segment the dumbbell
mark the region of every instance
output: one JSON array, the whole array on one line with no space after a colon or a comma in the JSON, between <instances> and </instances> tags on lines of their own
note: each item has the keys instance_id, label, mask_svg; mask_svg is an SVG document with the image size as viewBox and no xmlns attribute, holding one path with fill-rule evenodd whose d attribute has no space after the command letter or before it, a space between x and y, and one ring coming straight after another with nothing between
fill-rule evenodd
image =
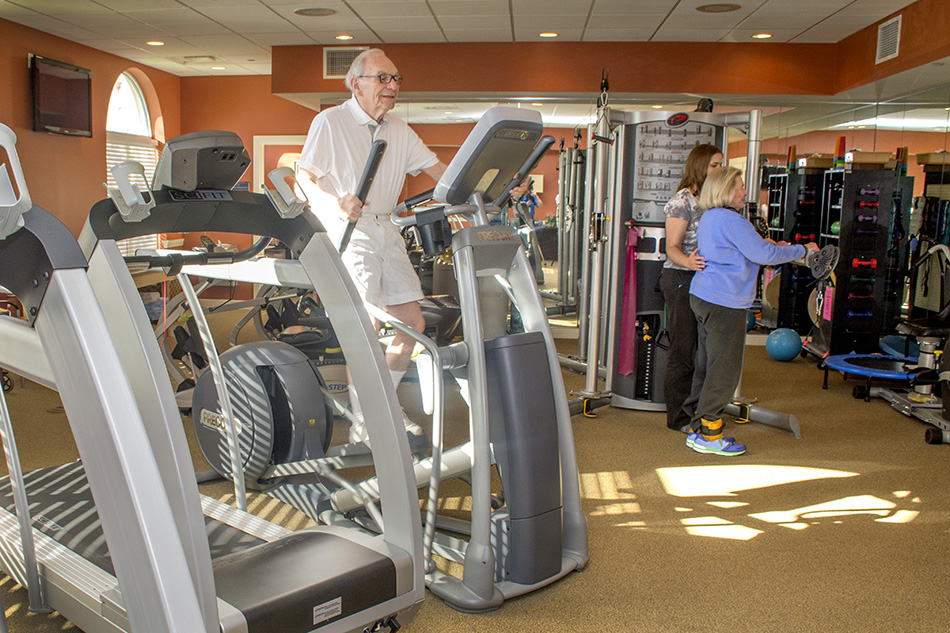
<instances>
[{"instance_id":1,"label":"dumbbell","mask_svg":"<svg viewBox=\"0 0 950 633\"><path fill-rule=\"evenodd\" d=\"M856 206L860 208L879 208L879 201L865 201L861 200L863 201L858 201Z\"/></svg>"},{"instance_id":2,"label":"dumbbell","mask_svg":"<svg viewBox=\"0 0 950 633\"><path fill-rule=\"evenodd\" d=\"M873 269L877 267L877 262L876 257L868 260L864 260L857 258L853 258L852 263L852 268L856 268L864 266L867 266Z\"/></svg>"},{"instance_id":3,"label":"dumbbell","mask_svg":"<svg viewBox=\"0 0 950 633\"><path fill-rule=\"evenodd\" d=\"M869 228L867 229L857 229L853 232L857 235L877 235L879 231L877 228Z\"/></svg>"},{"instance_id":4,"label":"dumbbell","mask_svg":"<svg viewBox=\"0 0 950 633\"><path fill-rule=\"evenodd\" d=\"M877 222L877 215L871 215L867 216L863 215L858 215L856 218L857 221L862 222Z\"/></svg>"},{"instance_id":5,"label":"dumbbell","mask_svg":"<svg viewBox=\"0 0 950 633\"><path fill-rule=\"evenodd\" d=\"M859 294L852 291L848 293L848 301L865 300L873 300L873 294Z\"/></svg>"},{"instance_id":6,"label":"dumbbell","mask_svg":"<svg viewBox=\"0 0 950 633\"><path fill-rule=\"evenodd\" d=\"M859 192L860 195L879 195L880 190L876 188L862 188Z\"/></svg>"},{"instance_id":7,"label":"dumbbell","mask_svg":"<svg viewBox=\"0 0 950 633\"><path fill-rule=\"evenodd\" d=\"M815 241L815 237L814 233L810 234L805 234L795 233L795 241L800 242L804 241L805 242Z\"/></svg>"},{"instance_id":8,"label":"dumbbell","mask_svg":"<svg viewBox=\"0 0 950 633\"><path fill-rule=\"evenodd\" d=\"M875 281L874 277L866 277L858 275L851 275L849 279L850 283L855 284L873 284Z\"/></svg>"},{"instance_id":9,"label":"dumbbell","mask_svg":"<svg viewBox=\"0 0 950 633\"><path fill-rule=\"evenodd\" d=\"M873 318L873 312L869 310L861 312L851 310L847 310L847 317L849 320L858 319L869 319Z\"/></svg>"}]
</instances>

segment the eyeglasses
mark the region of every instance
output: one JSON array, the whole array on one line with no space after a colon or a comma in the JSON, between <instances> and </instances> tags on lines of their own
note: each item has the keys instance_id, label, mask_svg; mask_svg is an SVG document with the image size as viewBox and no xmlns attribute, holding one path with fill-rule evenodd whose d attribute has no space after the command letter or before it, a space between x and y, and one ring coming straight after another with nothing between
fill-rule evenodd
<instances>
[{"instance_id":1,"label":"eyeglasses","mask_svg":"<svg viewBox=\"0 0 950 633\"><path fill-rule=\"evenodd\" d=\"M404 79L402 75L395 75L387 73L380 73L377 75L362 75L356 76L362 78L375 78L382 84L388 84L394 80L397 85L401 85Z\"/></svg>"}]
</instances>

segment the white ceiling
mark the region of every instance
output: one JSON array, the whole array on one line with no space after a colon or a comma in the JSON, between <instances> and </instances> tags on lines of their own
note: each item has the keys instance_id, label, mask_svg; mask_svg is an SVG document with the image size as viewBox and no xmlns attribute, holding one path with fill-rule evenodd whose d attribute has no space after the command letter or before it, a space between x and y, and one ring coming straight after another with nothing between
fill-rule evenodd
<instances>
[{"instance_id":1,"label":"white ceiling","mask_svg":"<svg viewBox=\"0 0 950 633\"><path fill-rule=\"evenodd\" d=\"M695 8L717 0L0 0L0 17L181 76L212 75L270 75L271 46L283 45L342 44L335 37L343 32L354 37L348 44L455 42L541 42L540 32L555 31L558 41L681 41L750 42L753 34L769 31L774 37L760 42L820 43L838 41L911 4L915 0L730 0L741 8L728 13L702 13ZM329 8L337 13L328 17L302 17L293 12L301 8ZM158 48L145 43L153 39L166 43Z\"/></svg>"},{"instance_id":2,"label":"white ceiling","mask_svg":"<svg viewBox=\"0 0 950 633\"><path fill-rule=\"evenodd\" d=\"M559 41L684 41L821 43L838 41L902 9L915 0L730 0L741 8L727 13L702 13L695 8L717 0L0 0L0 17L181 76L269 75L271 46L320 44L345 45L439 42L536 42L541 31L557 31ZM611 107L620 110L693 110L700 97L713 97L718 112L763 108L763 138L783 136L855 122L886 113L903 118L939 118L949 104L950 66L949 57L830 98L775 95L611 94ZM477 120L486 109L501 102L541 110L546 125L572 127L583 125L594 117L596 95L549 95L542 99L523 94L498 95L491 102L464 95L404 95L395 112L412 123L446 123ZM302 17L293 13L299 8L329 8L337 12L329 17ZM346 98L346 94L321 95L326 105ZM752 40L752 34L770 32L770 40ZM334 39L342 32L354 37L346 43ZM147 46L149 39L166 42L162 47ZM918 114L914 109L937 106L936 110Z\"/></svg>"}]
</instances>

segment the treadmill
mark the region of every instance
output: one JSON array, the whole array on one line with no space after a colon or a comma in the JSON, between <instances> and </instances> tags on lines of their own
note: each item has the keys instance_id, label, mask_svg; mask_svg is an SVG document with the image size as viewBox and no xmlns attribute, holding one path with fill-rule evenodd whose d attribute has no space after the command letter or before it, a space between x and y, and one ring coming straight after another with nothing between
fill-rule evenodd
<instances>
[{"instance_id":1,"label":"treadmill","mask_svg":"<svg viewBox=\"0 0 950 633\"><path fill-rule=\"evenodd\" d=\"M370 320L322 227L311 214L285 208L265 194L229 191L250 162L238 136L223 132L197 133L169 141L159 162L166 187L144 192L128 177L91 211L79 244L62 223L32 203L15 152L15 134L0 123L0 144L9 159L0 168L0 282L22 301L28 320L0 317L0 365L59 392L81 457L80 461L22 474L6 405L0 407L0 428L11 476L0 483L0 568L29 590L31 610L56 610L86 632L351 632L397 630L414 616L424 596L418 505L401 413ZM292 532L226 504L200 495L175 398L143 304L115 241L132 235L190 231L226 231L268 236L285 241L299 259L293 263L324 296L336 296L329 319L348 324L338 329L345 352L363 359L356 386L380 394L365 405L372 444L390 448L372 456L381 478L383 533L378 535L345 525L323 526ZM134 176L142 167L124 162L120 169Z\"/></svg>"}]
</instances>

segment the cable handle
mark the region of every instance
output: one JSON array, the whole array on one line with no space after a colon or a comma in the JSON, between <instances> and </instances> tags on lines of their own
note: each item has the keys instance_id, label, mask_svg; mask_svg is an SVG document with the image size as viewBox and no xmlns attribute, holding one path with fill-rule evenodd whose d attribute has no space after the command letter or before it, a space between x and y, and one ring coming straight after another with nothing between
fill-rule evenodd
<instances>
[{"instance_id":1,"label":"cable handle","mask_svg":"<svg viewBox=\"0 0 950 633\"><path fill-rule=\"evenodd\" d=\"M357 188L356 197L364 204L374 181L384 153L388 143L384 140L375 140L372 146ZM354 221L349 221L343 231L338 248L339 253L344 252L349 242L356 224Z\"/></svg>"}]
</instances>

